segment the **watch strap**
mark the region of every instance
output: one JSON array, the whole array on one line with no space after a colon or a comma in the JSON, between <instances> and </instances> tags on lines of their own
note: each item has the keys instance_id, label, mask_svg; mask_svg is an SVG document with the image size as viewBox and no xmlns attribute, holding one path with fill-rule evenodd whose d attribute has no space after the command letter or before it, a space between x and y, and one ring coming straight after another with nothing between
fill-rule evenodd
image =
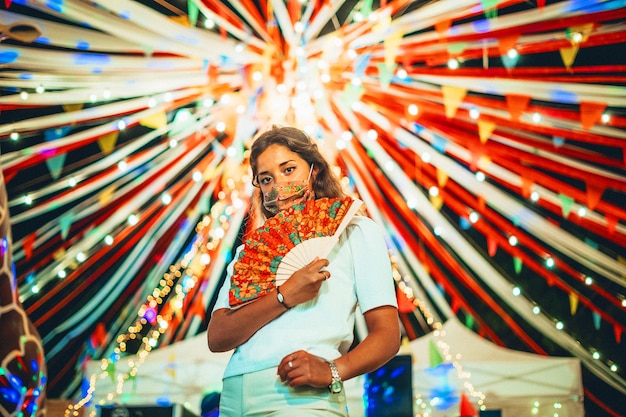
<instances>
[{"instance_id":1,"label":"watch strap","mask_svg":"<svg viewBox=\"0 0 626 417\"><path fill-rule=\"evenodd\" d=\"M281 305L282 305L288 310L291 308L285 302L284 297L280 291L280 289L278 285L276 288L277 295L277 299Z\"/></svg>"},{"instance_id":2,"label":"watch strap","mask_svg":"<svg viewBox=\"0 0 626 417\"><path fill-rule=\"evenodd\" d=\"M331 382L328 387L331 393L340 393L343 387L343 382L340 375L335 363L331 360L327 360L331 371Z\"/></svg>"}]
</instances>

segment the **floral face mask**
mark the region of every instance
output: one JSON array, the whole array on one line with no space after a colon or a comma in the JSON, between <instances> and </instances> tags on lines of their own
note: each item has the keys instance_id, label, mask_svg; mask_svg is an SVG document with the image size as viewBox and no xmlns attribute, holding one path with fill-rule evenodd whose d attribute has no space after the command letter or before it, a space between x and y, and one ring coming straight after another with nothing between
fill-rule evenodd
<instances>
[{"instance_id":1,"label":"floral face mask","mask_svg":"<svg viewBox=\"0 0 626 417\"><path fill-rule=\"evenodd\" d=\"M313 166L312 165L307 179L302 181L292 181L284 183L276 183L268 192L263 194L263 204L266 210L267 210L273 214L275 214L282 210L309 200L313 198L313 193L310 187L310 182Z\"/></svg>"}]
</instances>

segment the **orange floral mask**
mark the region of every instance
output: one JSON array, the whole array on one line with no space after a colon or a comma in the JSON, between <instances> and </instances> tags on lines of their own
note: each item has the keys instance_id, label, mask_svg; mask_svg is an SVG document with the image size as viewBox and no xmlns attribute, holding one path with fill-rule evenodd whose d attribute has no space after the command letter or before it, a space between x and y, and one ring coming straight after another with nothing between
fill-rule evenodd
<instances>
[{"instance_id":1,"label":"orange floral mask","mask_svg":"<svg viewBox=\"0 0 626 417\"><path fill-rule=\"evenodd\" d=\"M284 183L276 183L271 190L263 194L263 204L266 210L267 210L273 214L275 214L282 210L309 200L314 198L312 190L310 188L310 181L313 165L311 167L308 178L302 181L292 181Z\"/></svg>"}]
</instances>

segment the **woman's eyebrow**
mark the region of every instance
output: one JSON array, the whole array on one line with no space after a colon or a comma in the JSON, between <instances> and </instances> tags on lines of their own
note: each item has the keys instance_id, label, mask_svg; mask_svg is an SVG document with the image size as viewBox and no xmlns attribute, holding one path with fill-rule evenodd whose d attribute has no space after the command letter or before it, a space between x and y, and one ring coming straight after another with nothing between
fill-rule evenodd
<instances>
[{"instance_id":1,"label":"woman's eyebrow","mask_svg":"<svg viewBox=\"0 0 626 417\"><path fill-rule=\"evenodd\" d=\"M279 166L281 168L286 165L290 163L292 163L296 161L294 160L287 160L287 161L280 163ZM257 176L266 175L272 175L268 172L270 171L265 171L257 173Z\"/></svg>"}]
</instances>

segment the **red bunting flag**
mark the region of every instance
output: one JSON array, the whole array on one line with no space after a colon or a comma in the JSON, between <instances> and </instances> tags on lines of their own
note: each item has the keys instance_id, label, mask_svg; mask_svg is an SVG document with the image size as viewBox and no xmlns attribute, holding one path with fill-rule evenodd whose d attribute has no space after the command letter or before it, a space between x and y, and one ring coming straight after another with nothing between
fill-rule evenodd
<instances>
[{"instance_id":1,"label":"red bunting flag","mask_svg":"<svg viewBox=\"0 0 626 417\"><path fill-rule=\"evenodd\" d=\"M526 110L530 101L531 97L527 95L513 94L506 94L505 98L506 98L507 107L511 117L511 120L515 121L519 121L520 117Z\"/></svg>"},{"instance_id":2,"label":"red bunting flag","mask_svg":"<svg viewBox=\"0 0 626 417\"><path fill-rule=\"evenodd\" d=\"M592 128L601 118L603 111L606 109L607 105L606 103L589 102L581 101L580 104L580 115L582 127L587 130Z\"/></svg>"},{"instance_id":3,"label":"red bunting flag","mask_svg":"<svg viewBox=\"0 0 626 417\"><path fill-rule=\"evenodd\" d=\"M401 290L397 290L397 295L398 311L401 313L412 313L415 309L416 307L414 303L408 299L407 295Z\"/></svg>"},{"instance_id":4,"label":"red bunting flag","mask_svg":"<svg viewBox=\"0 0 626 417\"><path fill-rule=\"evenodd\" d=\"M461 398L459 410L459 417L474 417L478 415L478 414L472 403L470 402L465 393L462 393Z\"/></svg>"},{"instance_id":5,"label":"red bunting flag","mask_svg":"<svg viewBox=\"0 0 626 417\"><path fill-rule=\"evenodd\" d=\"M599 186L588 182L586 187L587 197L587 205L589 209L593 210L596 206L600 200L604 191L604 187Z\"/></svg>"},{"instance_id":6,"label":"red bunting flag","mask_svg":"<svg viewBox=\"0 0 626 417\"><path fill-rule=\"evenodd\" d=\"M509 36L504 36L498 39L498 46L500 55L506 55L509 50L514 48L520 36L519 32L518 34L514 34Z\"/></svg>"}]
</instances>

